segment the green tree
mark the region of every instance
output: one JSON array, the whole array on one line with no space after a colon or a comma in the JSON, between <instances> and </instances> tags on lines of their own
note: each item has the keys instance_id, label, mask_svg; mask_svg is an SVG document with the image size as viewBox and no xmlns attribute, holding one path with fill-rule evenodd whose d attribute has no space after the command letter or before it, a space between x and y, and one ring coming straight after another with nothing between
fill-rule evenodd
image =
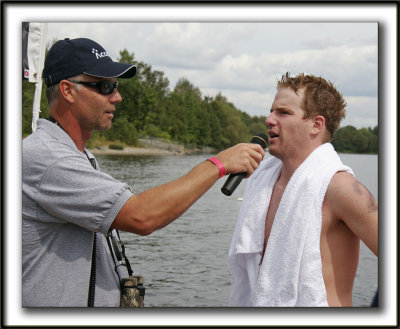
<instances>
[{"instance_id":1,"label":"green tree","mask_svg":"<svg viewBox=\"0 0 400 329\"><path fill-rule=\"evenodd\" d=\"M378 153L378 125L374 129L368 128L363 128L357 129L352 126L347 126L338 129L334 136L332 143L335 148L338 152L351 153Z\"/></svg>"},{"instance_id":2,"label":"green tree","mask_svg":"<svg viewBox=\"0 0 400 329\"><path fill-rule=\"evenodd\" d=\"M174 92L172 92L170 96L166 101L166 108L165 112L161 115L160 119L162 123L164 128L170 135L172 140L178 141L184 143L188 143L187 137L189 126L187 114L187 110L184 103L183 96Z\"/></svg>"},{"instance_id":3,"label":"green tree","mask_svg":"<svg viewBox=\"0 0 400 329\"><path fill-rule=\"evenodd\" d=\"M135 126L131 123L125 118L118 118L118 119L113 120L112 127L104 132L105 137L110 141L119 141L124 143L128 145L138 145L138 139L137 132Z\"/></svg>"},{"instance_id":4,"label":"green tree","mask_svg":"<svg viewBox=\"0 0 400 329\"><path fill-rule=\"evenodd\" d=\"M214 100L210 97L206 97L204 100L205 103L207 108L209 124L210 134L210 140L208 146L210 146L217 149L221 148L221 144L223 133L223 131L219 117L218 111L216 106L214 106Z\"/></svg>"},{"instance_id":5,"label":"green tree","mask_svg":"<svg viewBox=\"0 0 400 329\"><path fill-rule=\"evenodd\" d=\"M248 141L248 132L247 127L242 120L242 112L235 108L232 103L228 102L227 97L218 94L215 99L215 108L220 118L221 126L224 130L221 141L221 146L225 148L244 141Z\"/></svg>"},{"instance_id":6,"label":"green tree","mask_svg":"<svg viewBox=\"0 0 400 329\"><path fill-rule=\"evenodd\" d=\"M353 126L345 126L347 127L340 128L337 130L333 138L332 143L335 148L338 152L346 152L351 153L356 151L352 142L352 137L355 133L357 129Z\"/></svg>"},{"instance_id":7,"label":"green tree","mask_svg":"<svg viewBox=\"0 0 400 329\"><path fill-rule=\"evenodd\" d=\"M177 83L172 93L174 98L184 111L183 113L185 118L184 120L187 125L183 139L184 143L202 146L206 145L205 142L209 142L210 139L209 132L205 116L206 116L205 106L203 106L201 91L190 83L187 79L181 78Z\"/></svg>"},{"instance_id":8,"label":"green tree","mask_svg":"<svg viewBox=\"0 0 400 329\"><path fill-rule=\"evenodd\" d=\"M248 128L251 135L252 136L262 133L267 134L268 131L267 128L265 121L266 121L266 117L264 116L255 116L251 118Z\"/></svg>"},{"instance_id":9,"label":"green tree","mask_svg":"<svg viewBox=\"0 0 400 329\"><path fill-rule=\"evenodd\" d=\"M351 139L351 141L353 145L354 151L357 153L362 153L366 151L367 151L369 142L369 135L368 130L364 128L365 129L356 130L353 135Z\"/></svg>"}]
</instances>

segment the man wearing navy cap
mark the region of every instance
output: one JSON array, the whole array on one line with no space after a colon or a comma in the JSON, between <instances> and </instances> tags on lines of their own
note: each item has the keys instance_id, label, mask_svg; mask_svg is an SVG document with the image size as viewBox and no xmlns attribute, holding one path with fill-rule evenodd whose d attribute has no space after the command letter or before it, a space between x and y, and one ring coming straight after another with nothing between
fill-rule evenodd
<instances>
[{"instance_id":1,"label":"man wearing navy cap","mask_svg":"<svg viewBox=\"0 0 400 329\"><path fill-rule=\"evenodd\" d=\"M133 196L129 186L98 170L97 161L85 147L94 130L102 130L110 128L116 103L122 102L122 98L117 89L118 85L117 78L132 78L136 72L136 66L112 61L105 49L92 40L81 38L57 41L48 52L43 72L43 78L47 86L46 93L50 109L50 118L38 120L38 127L35 132L23 140L22 209L23 272L22 277L23 307L120 307L120 279L126 276L110 243L116 229L143 235L147 235L167 225L176 219L207 191L224 174L246 172L247 176L251 175L258 166L264 155L262 148L256 144L238 144L201 163L180 179Z\"/></svg>"}]
</instances>

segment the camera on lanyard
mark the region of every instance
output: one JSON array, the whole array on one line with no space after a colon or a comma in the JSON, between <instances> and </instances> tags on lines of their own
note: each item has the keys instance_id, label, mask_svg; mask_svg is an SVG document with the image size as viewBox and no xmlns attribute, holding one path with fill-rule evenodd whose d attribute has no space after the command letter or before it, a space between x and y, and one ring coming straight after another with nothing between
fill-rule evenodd
<instances>
[{"instance_id":1,"label":"camera on lanyard","mask_svg":"<svg viewBox=\"0 0 400 329\"><path fill-rule=\"evenodd\" d=\"M127 268L129 276L125 278L120 279L121 288L121 292L120 307L144 307L144 302L145 288L143 285L143 276L133 276L133 271L130 265L130 263L125 253L125 248L120 239L119 233L116 229L117 236L113 233L114 229L107 234L107 240L114 262L115 266L115 270L119 276L120 275L117 268L121 265L125 265ZM125 263L121 263L124 259Z\"/></svg>"}]
</instances>

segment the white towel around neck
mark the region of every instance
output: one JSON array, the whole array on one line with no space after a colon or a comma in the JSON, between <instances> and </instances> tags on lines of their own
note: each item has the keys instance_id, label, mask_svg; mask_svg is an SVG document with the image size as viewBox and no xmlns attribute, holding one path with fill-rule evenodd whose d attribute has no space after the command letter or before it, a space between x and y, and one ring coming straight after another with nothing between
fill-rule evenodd
<instances>
[{"instance_id":1,"label":"white towel around neck","mask_svg":"<svg viewBox=\"0 0 400 329\"><path fill-rule=\"evenodd\" d=\"M323 278L320 251L320 239L322 220L322 205L329 182L337 171L346 171L353 175L352 169L344 165L330 143L325 143L314 150L297 169L291 178L284 192L276 213L262 264L259 266L264 242L265 220L273 188L281 172L282 162L273 156L263 161L253 175L249 178L233 236L229 254L231 269L231 306L269 306L273 307L302 306L328 306Z\"/></svg>"}]
</instances>

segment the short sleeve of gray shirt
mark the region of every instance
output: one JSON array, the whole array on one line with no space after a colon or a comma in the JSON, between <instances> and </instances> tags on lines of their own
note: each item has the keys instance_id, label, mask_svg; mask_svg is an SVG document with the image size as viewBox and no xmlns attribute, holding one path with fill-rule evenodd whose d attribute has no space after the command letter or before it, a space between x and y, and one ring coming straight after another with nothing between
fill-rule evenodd
<instances>
[{"instance_id":1,"label":"short sleeve of gray shirt","mask_svg":"<svg viewBox=\"0 0 400 329\"><path fill-rule=\"evenodd\" d=\"M132 194L128 186L116 180L107 174L93 168L88 159L80 159L72 156L60 159L52 164L47 170L40 183L37 187L36 202L49 213L55 217L85 228L89 230L106 234L119 211L123 206Z\"/></svg>"},{"instance_id":2,"label":"short sleeve of gray shirt","mask_svg":"<svg viewBox=\"0 0 400 329\"><path fill-rule=\"evenodd\" d=\"M78 151L70 138L60 129L51 123L40 120L39 128L45 127L46 131L39 131L36 138L25 141L23 157L23 192L27 198L23 198L24 205L23 210L24 217L36 220L61 223L63 221L77 225L91 231L106 234L117 214L132 194L128 185L117 180L107 174L93 168L87 156L83 153ZM86 152L91 156L90 152Z\"/></svg>"}]
</instances>

